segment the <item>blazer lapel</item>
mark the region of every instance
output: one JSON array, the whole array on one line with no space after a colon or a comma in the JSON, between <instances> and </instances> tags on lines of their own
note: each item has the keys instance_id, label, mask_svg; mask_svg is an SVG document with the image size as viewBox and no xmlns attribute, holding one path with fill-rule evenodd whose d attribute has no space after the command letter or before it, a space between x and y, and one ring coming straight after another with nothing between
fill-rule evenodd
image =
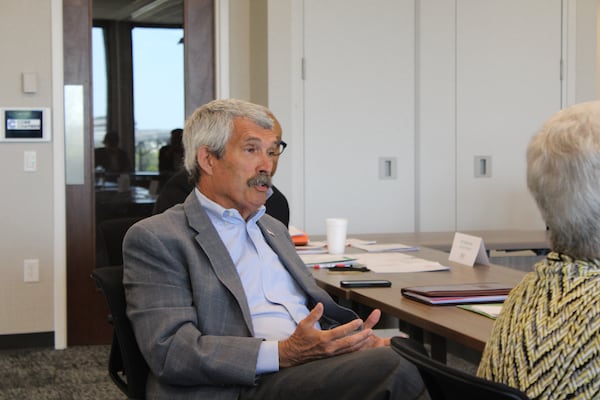
<instances>
[{"instance_id":1,"label":"blazer lapel","mask_svg":"<svg viewBox=\"0 0 600 400\"><path fill-rule=\"evenodd\" d=\"M254 335L253 325L247 299L240 279L236 268L227 250L213 225L205 211L202 208L193 190L184 201L184 211L187 217L189 226L197 232L195 239L210 261L210 265L218 278L222 283L232 294L235 298L242 312L245 322L250 333Z\"/></svg>"},{"instance_id":2,"label":"blazer lapel","mask_svg":"<svg viewBox=\"0 0 600 400\"><path fill-rule=\"evenodd\" d=\"M283 234L288 234L270 228L264 217L257 222L268 244L280 258L280 260L288 271L305 292L311 296L316 301L321 301L320 297L310 289L313 286L308 283L307 279L311 279L311 283L313 278L299 271L298 266L305 269L306 268L302 262L298 262L298 256L293 246L288 243L289 239L281 236Z\"/></svg>"},{"instance_id":3,"label":"blazer lapel","mask_svg":"<svg viewBox=\"0 0 600 400\"><path fill-rule=\"evenodd\" d=\"M289 237L283 237L283 235L289 235L287 231L271 227L267 217L263 217L257 222L267 242L278 255L282 263L291 275L308 296L309 304L309 309L318 302L324 303L325 313L321 322L327 321L328 328L338 325L341 322L347 322L358 317L354 311L339 305L323 290L318 287L310 273L307 273L307 268L299 257Z\"/></svg>"}]
</instances>

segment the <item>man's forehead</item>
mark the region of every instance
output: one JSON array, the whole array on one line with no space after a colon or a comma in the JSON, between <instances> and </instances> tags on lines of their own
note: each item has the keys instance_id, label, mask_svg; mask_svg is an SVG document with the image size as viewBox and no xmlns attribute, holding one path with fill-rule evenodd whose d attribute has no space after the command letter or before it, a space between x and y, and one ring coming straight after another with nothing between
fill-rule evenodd
<instances>
[{"instance_id":1,"label":"man's forehead","mask_svg":"<svg viewBox=\"0 0 600 400\"><path fill-rule=\"evenodd\" d=\"M268 113L268 117L272 120L273 124L271 129L276 135L279 139L281 139L282 133L282 128L279 122L272 113ZM260 127L262 130L263 128L251 119L244 117L239 116L241 117L235 117L233 118L234 126L239 124L240 122L244 125L244 122Z\"/></svg>"},{"instance_id":2,"label":"man's forehead","mask_svg":"<svg viewBox=\"0 0 600 400\"><path fill-rule=\"evenodd\" d=\"M271 129L264 128L253 121L248 119L236 118L234 121L234 126L233 137L236 137L240 140L246 141L253 140L257 141L266 140L270 140L272 135L278 141L281 135L276 132L275 126Z\"/></svg>"},{"instance_id":3,"label":"man's forehead","mask_svg":"<svg viewBox=\"0 0 600 400\"><path fill-rule=\"evenodd\" d=\"M244 143L254 143L259 144L263 142L263 141L270 142L269 138L257 136L252 135L254 136L248 136L242 139ZM272 143L277 143L278 139L275 137L272 141Z\"/></svg>"}]
</instances>

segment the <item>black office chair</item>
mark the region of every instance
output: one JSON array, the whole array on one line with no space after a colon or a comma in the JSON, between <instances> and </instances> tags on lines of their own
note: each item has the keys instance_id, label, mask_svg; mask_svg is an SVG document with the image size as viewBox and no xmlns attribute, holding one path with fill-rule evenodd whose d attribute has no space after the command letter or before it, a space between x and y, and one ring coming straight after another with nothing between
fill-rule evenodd
<instances>
[{"instance_id":1,"label":"black office chair","mask_svg":"<svg viewBox=\"0 0 600 400\"><path fill-rule=\"evenodd\" d=\"M109 320L113 326L113 336L108 368L111 379L129 399L145 399L145 389L149 368L139 349L129 320L126 315L126 308L125 295L122 281L123 277L123 266L110 266L95 269L91 275L104 294L110 310Z\"/></svg>"},{"instance_id":2,"label":"black office chair","mask_svg":"<svg viewBox=\"0 0 600 400\"><path fill-rule=\"evenodd\" d=\"M527 396L522 392L514 388L474 376L452 368L429 357L423 345L413 340L397 337L393 337L391 341L392 348L403 357L417 366L432 400L450 400L454 399L471 400L528 400Z\"/></svg>"},{"instance_id":3,"label":"black office chair","mask_svg":"<svg viewBox=\"0 0 600 400\"><path fill-rule=\"evenodd\" d=\"M123 265L122 245L124 237L128 229L135 223L142 219L142 217L125 217L121 218L111 219L102 221L98 224L96 232L96 267Z\"/></svg>"}]
</instances>

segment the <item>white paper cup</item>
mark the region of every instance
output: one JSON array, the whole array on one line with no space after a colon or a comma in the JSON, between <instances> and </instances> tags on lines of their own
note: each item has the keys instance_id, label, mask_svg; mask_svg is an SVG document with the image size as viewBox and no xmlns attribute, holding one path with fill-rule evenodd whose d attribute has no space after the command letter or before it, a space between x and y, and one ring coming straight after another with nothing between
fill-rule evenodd
<instances>
[{"instance_id":1,"label":"white paper cup","mask_svg":"<svg viewBox=\"0 0 600 400\"><path fill-rule=\"evenodd\" d=\"M347 232L348 220L343 218L326 218L326 230L327 242L328 250L329 254L344 254L345 249L346 245L346 236Z\"/></svg>"}]
</instances>

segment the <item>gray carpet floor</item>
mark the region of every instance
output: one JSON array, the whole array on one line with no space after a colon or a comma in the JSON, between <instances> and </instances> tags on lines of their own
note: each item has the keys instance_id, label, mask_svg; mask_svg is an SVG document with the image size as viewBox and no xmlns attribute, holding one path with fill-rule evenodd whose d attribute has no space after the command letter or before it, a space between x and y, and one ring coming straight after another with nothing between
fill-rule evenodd
<instances>
[{"instance_id":1,"label":"gray carpet floor","mask_svg":"<svg viewBox=\"0 0 600 400\"><path fill-rule=\"evenodd\" d=\"M109 346L76 346L63 350L55 350L46 348L19 350L8 350L0 351L0 400L118 400L126 398L113 383L107 373Z\"/></svg>"}]
</instances>

